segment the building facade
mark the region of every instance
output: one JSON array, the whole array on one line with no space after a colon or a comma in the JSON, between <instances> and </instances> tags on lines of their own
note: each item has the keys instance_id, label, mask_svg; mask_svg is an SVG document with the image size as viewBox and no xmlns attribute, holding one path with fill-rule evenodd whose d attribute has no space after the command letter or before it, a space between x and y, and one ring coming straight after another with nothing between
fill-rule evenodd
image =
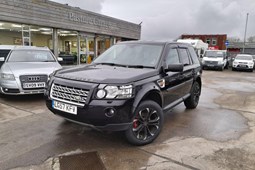
<instances>
[{"instance_id":1,"label":"building facade","mask_svg":"<svg viewBox=\"0 0 255 170\"><path fill-rule=\"evenodd\" d=\"M141 33L141 27L140 25L121 20L95 13L84 10L77 7L73 7L46 0L0 0L0 45L17 45L40 46L47 46L53 51L56 56L75 56L76 58L74 64L77 64L87 62L93 58L96 57L118 41L127 40L136 40L140 39Z\"/></svg>"},{"instance_id":2,"label":"building facade","mask_svg":"<svg viewBox=\"0 0 255 170\"><path fill-rule=\"evenodd\" d=\"M227 49L228 53L231 58L235 58L236 55L241 53L255 55L255 43L253 42L246 42L244 47L244 43L242 42L229 42L228 48Z\"/></svg>"},{"instance_id":3,"label":"building facade","mask_svg":"<svg viewBox=\"0 0 255 170\"><path fill-rule=\"evenodd\" d=\"M227 39L227 35L225 34L204 34L206 35L200 34L195 35L193 34L184 34L180 37L183 39L199 39L208 44L209 45L209 49L226 50L226 46L225 43Z\"/></svg>"}]
</instances>

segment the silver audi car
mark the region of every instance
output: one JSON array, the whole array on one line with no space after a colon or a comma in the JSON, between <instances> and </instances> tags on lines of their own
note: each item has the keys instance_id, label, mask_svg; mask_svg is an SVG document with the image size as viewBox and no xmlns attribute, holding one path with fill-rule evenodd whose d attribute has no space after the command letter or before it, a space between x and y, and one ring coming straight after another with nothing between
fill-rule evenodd
<instances>
[{"instance_id":1,"label":"silver audi car","mask_svg":"<svg viewBox=\"0 0 255 170\"><path fill-rule=\"evenodd\" d=\"M56 70L61 69L61 66L56 58L50 50L46 47L34 47L21 46L12 48L6 57L0 55L0 64L1 62L0 69L0 93L10 95L34 94L43 93L48 79L49 75Z\"/></svg>"}]
</instances>

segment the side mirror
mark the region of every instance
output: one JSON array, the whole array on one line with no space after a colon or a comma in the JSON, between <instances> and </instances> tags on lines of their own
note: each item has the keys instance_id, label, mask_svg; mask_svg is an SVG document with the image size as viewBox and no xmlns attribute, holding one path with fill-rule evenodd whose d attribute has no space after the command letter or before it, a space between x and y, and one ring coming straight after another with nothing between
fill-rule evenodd
<instances>
[{"instance_id":1,"label":"side mirror","mask_svg":"<svg viewBox=\"0 0 255 170\"><path fill-rule=\"evenodd\" d=\"M63 58L62 57L58 57L58 61L61 62L63 61Z\"/></svg>"},{"instance_id":2,"label":"side mirror","mask_svg":"<svg viewBox=\"0 0 255 170\"><path fill-rule=\"evenodd\" d=\"M183 64L169 64L165 70L165 72L171 71L174 72L183 72L184 66Z\"/></svg>"},{"instance_id":3,"label":"side mirror","mask_svg":"<svg viewBox=\"0 0 255 170\"><path fill-rule=\"evenodd\" d=\"M2 62L6 60L5 59L4 57L0 57L0 61Z\"/></svg>"}]
</instances>

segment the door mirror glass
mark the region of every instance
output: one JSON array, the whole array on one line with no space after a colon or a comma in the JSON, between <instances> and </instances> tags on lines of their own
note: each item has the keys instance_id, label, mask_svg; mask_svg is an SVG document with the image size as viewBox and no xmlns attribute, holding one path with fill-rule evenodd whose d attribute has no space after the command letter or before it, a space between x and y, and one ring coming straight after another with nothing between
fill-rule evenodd
<instances>
[{"instance_id":1,"label":"door mirror glass","mask_svg":"<svg viewBox=\"0 0 255 170\"><path fill-rule=\"evenodd\" d=\"M165 72L171 71L172 72L182 72L184 68L184 65L182 64L169 64L165 70Z\"/></svg>"},{"instance_id":2,"label":"door mirror glass","mask_svg":"<svg viewBox=\"0 0 255 170\"><path fill-rule=\"evenodd\" d=\"M0 61L2 62L5 61L5 57L0 57Z\"/></svg>"}]
</instances>

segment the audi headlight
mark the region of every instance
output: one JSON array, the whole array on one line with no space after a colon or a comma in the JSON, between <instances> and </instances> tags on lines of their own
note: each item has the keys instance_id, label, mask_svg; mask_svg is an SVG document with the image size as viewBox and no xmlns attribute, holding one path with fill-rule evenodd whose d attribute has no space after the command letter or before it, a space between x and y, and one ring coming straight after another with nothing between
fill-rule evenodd
<instances>
[{"instance_id":1,"label":"audi headlight","mask_svg":"<svg viewBox=\"0 0 255 170\"><path fill-rule=\"evenodd\" d=\"M104 98L109 99L113 99L117 98L118 99L122 99L131 98L132 96L132 92L133 88L132 85L127 85L123 86L106 86L102 89L98 89L97 94L96 92L96 96L98 99L102 99Z\"/></svg>"},{"instance_id":2,"label":"audi headlight","mask_svg":"<svg viewBox=\"0 0 255 170\"><path fill-rule=\"evenodd\" d=\"M4 80L13 80L14 81L15 80L15 76L12 74L1 73L1 78Z\"/></svg>"}]
</instances>

